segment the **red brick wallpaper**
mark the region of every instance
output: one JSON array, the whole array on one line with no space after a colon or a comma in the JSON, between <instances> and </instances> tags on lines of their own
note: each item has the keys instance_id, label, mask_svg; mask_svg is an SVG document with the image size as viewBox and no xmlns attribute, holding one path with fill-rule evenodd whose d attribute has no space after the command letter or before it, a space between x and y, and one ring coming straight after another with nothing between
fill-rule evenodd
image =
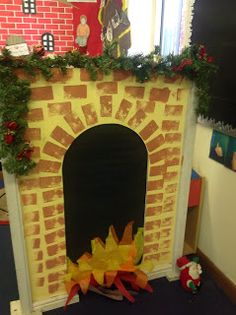
<instances>
[{"instance_id":1,"label":"red brick wallpaper","mask_svg":"<svg viewBox=\"0 0 236 315\"><path fill-rule=\"evenodd\" d=\"M73 14L71 6L55 0L36 0L36 14L27 14L23 13L22 4L22 0L0 0L0 47L5 46L8 35L15 35L22 36L30 47L36 44L41 44L41 34L48 32L54 34L55 46L55 53L63 53L74 48L73 21Z\"/></svg>"}]
</instances>

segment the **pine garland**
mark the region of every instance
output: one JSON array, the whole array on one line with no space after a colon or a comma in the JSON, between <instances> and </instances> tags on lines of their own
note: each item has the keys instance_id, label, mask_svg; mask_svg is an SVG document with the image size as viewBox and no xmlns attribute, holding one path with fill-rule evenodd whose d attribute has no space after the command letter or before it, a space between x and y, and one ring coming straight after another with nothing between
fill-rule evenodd
<instances>
[{"instance_id":1,"label":"pine garland","mask_svg":"<svg viewBox=\"0 0 236 315\"><path fill-rule=\"evenodd\" d=\"M41 49L34 50L32 54L26 57L18 58L11 57L9 50L3 49L0 59L0 158L3 159L3 165L8 172L17 175L25 175L36 165L31 156L33 149L25 139L24 135L27 128L27 121L26 116L28 112L28 105L31 93L29 81L19 79L15 73L15 69L22 69L29 75L34 76L40 71L47 80L52 76L52 68L58 68L65 74L68 67L85 68L90 73L91 79L96 80L99 71L107 75L114 70L124 70L129 71L136 77L137 81L142 83L151 79L153 75L163 75L169 77L174 77L178 75L186 77L195 82L197 91L198 103L196 110L197 115L207 116L209 108L209 81L211 76L217 69L212 57L208 56L203 46L194 45L187 48L179 55L160 56L158 47L154 52L146 56L140 54L132 56L122 56L118 58L113 58L113 53L116 43L106 47L102 56L92 57L80 54L77 50L69 52L62 56L44 57Z\"/></svg>"}]
</instances>

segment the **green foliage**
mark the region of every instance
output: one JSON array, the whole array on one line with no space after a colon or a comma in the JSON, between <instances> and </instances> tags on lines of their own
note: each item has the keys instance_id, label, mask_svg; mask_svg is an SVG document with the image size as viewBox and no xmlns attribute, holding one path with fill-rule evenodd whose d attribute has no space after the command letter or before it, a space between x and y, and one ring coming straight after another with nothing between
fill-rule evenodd
<instances>
[{"instance_id":1,"label":"green foliage","mask_svg":"<svg viewBox=\"0 0 236 315\"><path fill-rule=\"evenodd\" d=\"M19 175L27 174L35 165L30 156L31 152L30 144L23 138L27 127L26 115L28 111L28 103L30 99L30 82L19 79L15 73L15 69L22 69L29 75L34 76L40 71L47 80L52 76L51 68L58 68L65 74L68 67L83 68L87 69L90 74L92 80L96 80L99 71L107 75L114 70L122 70L129 71L136 77L137 81L142 83L149 80L156 75L163 75L169 77L173 77L179 75L186 77L194 81L197 89L198 102L196 113L207 117L210 99L209 94L209 80L211 76L217 69L213 62L212 58L208 56L203 46L194 45L185 49L180 55L176 55L160 56L160 51L158 47L151 53L146 56L140 54L132 56L122 56L118 58L114 58L113 53L116 48L116 42L106 47L102 56L91 57L80 54L77 50L69 52L62 56L42 57L36 53L20 58L12 58L8 50L3 49L0 58L0 158L2 158L4 166L9 173L13 173ZM7 127L8 122L13 122L17 125L16 129L12 130ZM14 141L6 140L6 137L14 137Z\"/></svg>"},{"instance_id":2,"label":"green foliage","mask_svg":"<svg viewBox=\"0 0 236 315\"><path fill-rule=\"evenodd\" d=\"M15 156L9 156L4 163L4 166L8 173L13 174L15 174L21 176L27 174L31 169L35 167L36 163L32 160L19 161Z\"/></svg>"},{"instance_id":3,"label":"green foliage","mask_svg":"<svg viewBox=\"0 0 236 315\"><path fill-rule=\"evenodd\" d=\"M208 115L209 111L210 95L209 96L210 84L210 80L213 74L217 72L218 67L213 63L213 58L208 56L204 47L204 46L194 45L185 49L181 55L183 58L192 60L192 65L187 67L183 69L182 74L183 75L194 81L197 89L198 105L197 103L196 114L201 115L205 117Z\"/></svg>"}]
</instances>

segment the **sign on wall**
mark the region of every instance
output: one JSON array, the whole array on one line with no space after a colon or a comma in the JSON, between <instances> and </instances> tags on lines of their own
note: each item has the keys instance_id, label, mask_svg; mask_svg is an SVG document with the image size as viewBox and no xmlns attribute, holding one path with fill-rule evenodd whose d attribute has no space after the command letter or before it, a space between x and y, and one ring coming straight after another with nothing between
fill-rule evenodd
<instances>
[{"instance_id":1,"label":"sign on wall","mask_svg":"<svg viewBox=\"0 0 236 315\"><path fill-rule=\"evenodd\" d=\"M6 46L4 47L7 49L8 49L13 57L16 57L29 55L29 49L27 44L25 43L20 43L22 44L17 44Z\"/></svg>"}]
</instances>

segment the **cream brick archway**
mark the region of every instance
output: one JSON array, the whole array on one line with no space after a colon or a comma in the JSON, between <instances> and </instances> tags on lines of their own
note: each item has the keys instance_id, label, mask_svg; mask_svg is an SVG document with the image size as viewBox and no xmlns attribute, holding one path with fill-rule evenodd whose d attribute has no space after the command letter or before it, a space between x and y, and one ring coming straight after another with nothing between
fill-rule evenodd
<instances>
[{"instance_id":1,"label":"cream brick archway","mask_svg":"<svg viewBox=\"0 0 236 315\"><path fill-rule=\"evenodd\" d=\"M26 136L34 146L34 159L38 162L37 166L30 174L19 179L19 186L24 227L24 234L29 264L30 283L33 302L39 302L65 293L63 278L66 268L66 261L62 173L62 165L65 154L70 145L82 132L96 125L115 123L128 127L137 133L145 143L148 153L148 166L146 199L144 259L155 259L157 269L172 264L177 202L178 197L184 129L187 106L190 98L191 83L183 78L168 79L163 77L154 78L149 82L142 84L136 82L134 77L126 72L114 72L107 77L100 74L96 82L90 81L88 73L82 69L70 69L65 77L61 76L58 70L54 70L54 78L48 82L38 76L32 84L32 93L28 118L29 127Z\"/></svg>"}]
</instances>

